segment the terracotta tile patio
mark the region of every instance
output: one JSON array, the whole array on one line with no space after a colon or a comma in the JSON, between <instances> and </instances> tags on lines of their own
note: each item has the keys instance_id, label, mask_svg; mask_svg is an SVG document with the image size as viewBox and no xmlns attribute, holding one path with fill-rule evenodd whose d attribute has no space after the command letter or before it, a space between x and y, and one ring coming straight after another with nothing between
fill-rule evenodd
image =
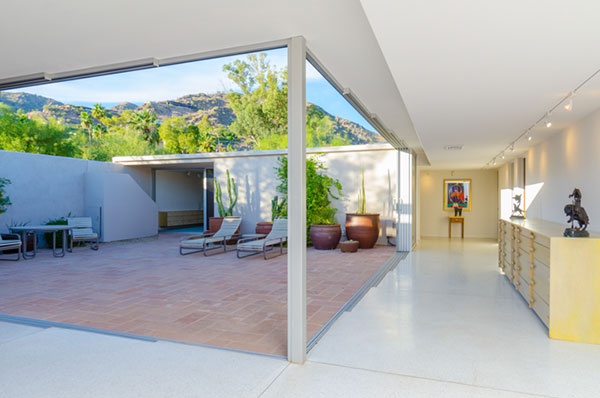
<instances>
[{"instance_id":1,"label":"terracotta tile patio","mask_svg":"<svg viewBox=\"0 0 600 398\"><path fill-rule=\"evenodd\" d=\"M238 260L234 251L209 257L198 254L183 256L178 255L178 242L182 235L164 232L156 239L135 242L104 244L97 253L82 247L62 258L53 258L49 250L41 250L34 260L0 263L0 313L169 339L286 356L287 322L286 255L264 261L260 255ZM307 269L307 294L308 338L312 337L352 296L393 253L393 247L378 247L353 254L309 249Z\"/></svg>"}]
</instances>

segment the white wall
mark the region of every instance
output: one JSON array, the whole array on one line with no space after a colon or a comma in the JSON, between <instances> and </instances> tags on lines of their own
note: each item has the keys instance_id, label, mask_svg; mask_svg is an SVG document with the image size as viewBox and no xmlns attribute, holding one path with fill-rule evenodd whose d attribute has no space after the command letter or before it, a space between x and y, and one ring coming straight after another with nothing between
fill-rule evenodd
<instances>
[{"instance_id":1,"label":"white wall","mask_svg":"<svg viewBox=\"0 0 600 398\"><path fill-rule=\"evenodd\" d=\"M575 188L579 188L583 195L582 205L586 209L591 221L588 230L600 233L600 109L569 128L532 148L527 152L526 199L530 204L527 210L527 217L543 219L549 221L561 223L566 225L566 218L563 211L564 205L571 202L568 196Z\"/></svg>"},{"instance_id":2,"label":"white wall","mask_svg":"<svg viewBox=\"0 0 600 398\"><path fill-rule=\"evenodd\" d=\"M139 186L130 175L123 173L115 173L106 172L102 173L85 173L85 201L88 212L94 208L101 208L102 221L100 231L102 235L102 241L106 242L145 237L157 235L158 229L158 209L156 204ZM94 216L89 213L85 215Z\"/></svg>"},{"instance_id":3,"label":"white wall","mask_svg":"<svg viewBox=\"0 0 600 398\"><path fill-rule=\"evenodd\" d=\"M94 215L89 212L96 204L91 202L86 204L86 174L91 173L106 173L126 176L136 186L140 193L147 196L151 185L151 174L149 169L133 168L111 163L91 161L79 159L0 150L0 177L8 178L13 182L5 188L10 197L12 204L4 214L0 215L0 231L7 231L7 224L22 222L27 222L31 225L44 223L51 219L67 216L70 212L72 216Z\"/></svg>"},{"instance_id":4,"label":"white wall","mask_svg":"<svg viewBox=\"0 0 600 398\"><path fill-rule=\"evenodd\" d=\"M188 176L186 171L162 170L156 170L156 202L159 211L178 210L199 210L203 208L203 186L202 171L190 171ZM200 174L200 179L197 175Z\"/></svg>"},{"instance_id":5,"label":"white wall","mask_svg":"<svg viewBox=\"0 0 600 398\"><path fill-rule=\"evenodd\" d=\"M345 223L345 213L357 211L357 200L361 179L361 164L365 165L365 185L367 200L367 212L381 213L382 225L384 220L392 218L398 190L397 185L397 151L386 148L386 150L352 151L331 151L318 155L328 169L327 175L339 179L343 189L343 197L332 202L338 210L336 217L342 227ZM253 233L256 222L271 220L271 200L277 193L275 188L278 184L275 175L278 154L269 156L235 157L214 159L215 176L225 193L226 189L225 173L228 168L238 187L238 203L233 214L243 216L242 233ZM380 243L384 243L385 239L381 236ZM219 214L215 205L215 215Z\"/></svg>"},{"instance_id":6,"label":"white wall","mask_svg":"<svg viewBox=\"0 0 600 398\"><path fill-rule=\"evenodd\" d=\"M462 210L465 218L465 238L497 238L498 200L498 174L496 170L460 170L456 171L419 169L419 201L417 209L419 213L419 232L422 237L448 237L448 218L453 212L443 210L443 180L452 178L457 179L472 179L471 194L472 199L471 212ZM456 223L453 227L453 237L460 237L460 225Z\"/></svg>"}]
</instances>

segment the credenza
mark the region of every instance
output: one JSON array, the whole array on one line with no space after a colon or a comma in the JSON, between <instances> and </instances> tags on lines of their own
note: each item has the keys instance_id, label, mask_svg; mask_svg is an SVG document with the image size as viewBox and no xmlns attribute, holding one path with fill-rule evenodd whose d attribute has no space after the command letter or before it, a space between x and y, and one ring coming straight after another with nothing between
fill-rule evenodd
<instances>
[{"instance_id":1,"label":"credenza","mask_svg":"<svg viewBox=\"0 0 600 398\"><path fill-rule=\"evenodd\" d=\"M548 328L550 337L556 339L600 344L600 235L593 234L588 238L568 238L563 236L565 225L534 219L516 220L500 219L498 229L499 242L498 249L498 265L509 281L523 297L531 308Z\"/></svg>"},{"instance_id":2,"label":"credenza","mask_svg":"<svg viewBox=\"0 0 600 398\"><path fill-rule=\"evenodd\" d=\"M159 211L158 215L159 217L159 227L164 228L191 225L199 225L203 224L203 210L178 210L174 211Z\"/></svg>"}]
</instances>

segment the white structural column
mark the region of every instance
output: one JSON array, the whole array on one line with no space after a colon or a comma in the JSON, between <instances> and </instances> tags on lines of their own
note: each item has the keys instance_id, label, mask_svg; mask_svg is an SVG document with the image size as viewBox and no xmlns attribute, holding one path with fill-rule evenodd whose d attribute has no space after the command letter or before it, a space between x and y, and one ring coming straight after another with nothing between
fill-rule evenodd
<instances>
[{"instance_id":1,"label":"white structural column","mask_svg":"<svg viewBox=\"0 0 600 398\"><path fill-rule=\"evenodd\" d=\"M397 240L396 247L397 251L412 251L412 225L413 221L412 212L413 201L412 189L413 167L412 154L406 151L398 150L398 211Z\"/></svg>"},{"instance_id":2,"label":"white structural column","mask_svg":"<svg viewBox=\"0 0 600 398\"><path fill-rule=\"evenodd\" d=\"M295 363L304 363L306 356L306 206L306 78L306 45L304 37L296 37L291 39L288 48L288 236L288 302L288 360Z\"/></svg>"}]
</instances>

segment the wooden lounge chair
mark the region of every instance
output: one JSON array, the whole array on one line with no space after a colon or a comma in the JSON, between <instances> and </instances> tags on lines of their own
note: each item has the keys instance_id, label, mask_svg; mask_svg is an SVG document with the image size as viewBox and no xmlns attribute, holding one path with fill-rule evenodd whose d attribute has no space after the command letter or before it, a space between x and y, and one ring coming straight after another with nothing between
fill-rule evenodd
<instances>
[{"instance_id":1,"label":"wooden lounge chair","mask_svg":"<svg viewBox=\"0 0 600 398\"><path fill-rule=\"evenodd\" d=\"M92 245L89 247L93 250L98 250L99 246L99 238L98 234L93 231L92 226L92 222L91 217L76 217L72 218L67 218L68 226L72 228L69 230L70 240L70 247L69 251L72 251L73 247L73 242L92 242Z\"/></svg>"},{"instance_id":2,"label":"wooden lounge chair","mask_svg":"<svg viewBox=\"0 0 600 398\"><path fill-rule=\"evenodd\" d=\"M223 252L227 252L227 241L233 239L239 238L242 235L239 235L238 230L242 221L241 217L224 217L222 224L218 231L213 233L206 232L201 235L191 236L180 241L180 248L179 250L181 255L186 255L199 252L203 252L205 256L208 256L208 250L213 249L217 249L223 247ZM186 252L183 250L189 250Z\"/></svg>"},{"instance_id":3,"label":"wooden lounge chair","mask_svg":"<svg viewBox=\"0 0 600 398\"><path fill-rule=\"evenodd\" d=\"M283 255L283 245L287 240L288 231L287 224L287 219L283 218L279 218L274 221L272 229L270 233L263 237L252 237L239 240L237 246L237 257L240 258L251 256L251 255L263 253L264 260L267 260L267 252L272 251L278 244L280 249L280 255ZM245 252L250 254L241 255Z\"/></svg>"},{"instance_id":4,"label":"wooden lounge chair","mask_svg":"<svg viewBox=\"0 0 600 398\"><path fill-rule=\"evenodd\" d=\"M22 245L21 239L19 235L13 234L0 234L0 252L2 255L4 251L17 249L17 258L1 258L0 256L0 261L19 261L21 255Z\"/></svg>"}]
</instances>

